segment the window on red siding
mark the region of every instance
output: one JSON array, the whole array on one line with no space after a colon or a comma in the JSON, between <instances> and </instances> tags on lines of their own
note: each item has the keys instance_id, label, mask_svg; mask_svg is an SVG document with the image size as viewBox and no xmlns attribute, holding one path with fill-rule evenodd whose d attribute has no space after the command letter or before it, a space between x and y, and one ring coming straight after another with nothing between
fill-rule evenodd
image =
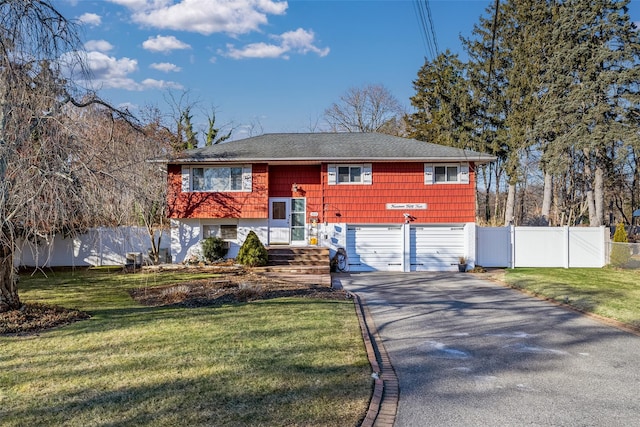
<instances>
[{"instance_id":1,"label":"window on red siding","mask_svg":"<svg viewBox=\"0 0 640 427\"><path fill-rule=\"evenodd\" d=\"M338 183L362 183L362 166L338 166Z\"/></svg>"},{"instance_id":2,"label":"window on red siding","mask_svg":"<svg viewBox=\"0 0 640 427\"><path fill-rule=\"evenodd\" d=\"M435 166L434 170L435 172L435 182L439 183L444 182L458 182L458 166Z\"/></svg>"},{"instance_id":3,"label":"window on red siding","mask_svg":"<svg viewBox=\"0 0 640 427\"><path fill-rule=\"evenodd\" d=\"M192 182L194 191L239 191L243 190L242 181L243 172L242 167L207 167L203 168L192 168Z\"/></svg>"}]
</instances>

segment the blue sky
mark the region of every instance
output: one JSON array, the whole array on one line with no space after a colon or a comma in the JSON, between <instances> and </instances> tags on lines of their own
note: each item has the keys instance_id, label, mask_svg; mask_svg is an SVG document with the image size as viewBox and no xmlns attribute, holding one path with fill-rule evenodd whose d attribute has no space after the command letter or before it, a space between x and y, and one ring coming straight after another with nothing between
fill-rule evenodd
<instances>
[{"instance_id":1,"label":"blue sky","mask_svg":"<svg viewBox=\"0 0 640 427\"><path fill-rule=\"evenodd\" d=\"M171 92L177 98L188 90L188 100L196 104L195 111L196 127L203 130L208 112L215 107L217 124L233 129L233 140L261 133L317 131L327 129L322 120L323 112L351 87L362 87L368 84L382 84L404 105L409 109L409 97L414 94L412 83L429 53L425 44L414 0L295 0L289 1L269 0L53 0L65 17L82 23L82 35L94 77L93 86L104 99L118 106L126 105L134 114L139 107L155 106L169 113L167 101ZM468 37L491 0L433 0L429 2L439 51L462 52L459 35ZM640 21L640 0L634 0L630 5L631 20Z\"/></svg>"}]
</instances>

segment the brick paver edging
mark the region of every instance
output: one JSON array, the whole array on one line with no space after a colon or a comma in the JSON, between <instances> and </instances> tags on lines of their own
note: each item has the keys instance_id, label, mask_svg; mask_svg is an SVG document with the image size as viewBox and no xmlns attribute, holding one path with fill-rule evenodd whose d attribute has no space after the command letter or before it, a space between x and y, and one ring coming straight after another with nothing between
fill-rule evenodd
<instances>
[{"instance_id":1,"label":"brick paver edging","mask_svg":"<svg viewBox=\"0 0 640 427\"><path fill-rule=\"evenodd\" d=\"M373 372L374 386L372 395L366 416L361 425L363 427L392 427L395 421L399 394L399 386L397 377L383 344L379 338L375 324L372 319L366 306L357 294L352 294L368 358Z\"/></svg>"}]
</instances>

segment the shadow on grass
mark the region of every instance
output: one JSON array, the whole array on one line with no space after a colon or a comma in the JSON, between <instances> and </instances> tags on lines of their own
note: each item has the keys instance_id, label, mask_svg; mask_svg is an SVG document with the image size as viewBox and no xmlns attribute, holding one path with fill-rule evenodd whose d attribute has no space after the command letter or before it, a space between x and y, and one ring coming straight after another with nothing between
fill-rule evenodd
<instances>
[{"instance_id":1,"label":"shadow on grass","mask_svg":"<svg viewBox=\"0 0 640 427\"><path fill-rule=\"evenodd\" d=\"M175 379L142 386L125 387L113 390L88 389L54 397L46 404L28 404L21 408L3 408L3 425L13 426L24 425L64 425L73 426L88 425L100 420L106 425L114 426L137 425L209 426L218 425L301 425L332 426L355 425L364 415L357 410L353 413L345 412L343 408L364 408L363 401L367 396L350 396L340 390L352 390L353 377L345 374L345 370L308 370L303 381L291 381L297 374L281 369L277 372L250 372L245 379L240 372L236 378L229 376L189 379ZM257 390L242 385L256 375L261 375L272 380ZM323 400L322 405L331 404L319 413L317 398ZM316 382L314 375L323 380Z\"/></svg>"}]
</instances>

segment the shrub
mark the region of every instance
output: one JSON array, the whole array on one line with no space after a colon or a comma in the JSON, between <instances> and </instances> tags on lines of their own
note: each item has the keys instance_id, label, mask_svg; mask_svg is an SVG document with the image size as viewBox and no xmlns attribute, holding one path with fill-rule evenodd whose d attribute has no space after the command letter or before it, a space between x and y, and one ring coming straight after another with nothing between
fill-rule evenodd
<instances>
[{"instance_id":1,"label":"shrub","mask_svg":"<svg viewBox=\"0 0 640 427\"><path fill-rule=\"evenodd\" d=\"M236 258L237 263L253 267L256 266L263 266L267 264L268 256L267 250L254 232L250 231L240 249Z\"/></svg>"},{"instance_id":2,"label":"shrub","mask_svg":"<svg viewBox=\"0 0 640 427\"><path fill-rule=\"evenodd\" d=\"M218 237L208 237L202 241L202 245L203 255L206 260L210 262L216 261L222 259L227 254L228 250L228 246L226 242L222 239Z\"/></svg>"},{"instance_id":3,"label":"shrub","mask_svg":"<svg viewBox=\"0 0 640 427\"><path fill-rule=\"evenodd\" d=\"M616 227L612 241L613 241L610 254L610 265L617 267L621 267L627 264L630 259L631 253L628 243L627 234L623 223L619 223Z\"/></svg>"}]
</instances>

